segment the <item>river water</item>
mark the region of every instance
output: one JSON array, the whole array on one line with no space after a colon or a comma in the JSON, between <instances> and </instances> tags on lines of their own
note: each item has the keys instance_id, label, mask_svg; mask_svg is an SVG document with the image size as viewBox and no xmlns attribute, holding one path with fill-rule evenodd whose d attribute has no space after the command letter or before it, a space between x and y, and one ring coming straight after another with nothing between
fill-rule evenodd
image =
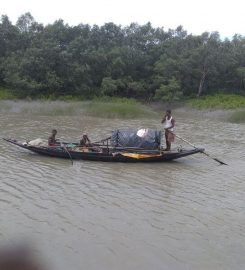
<instances>
[{"instance_id":1,"label":"river water","mask_svg":"<svg viewBox=\"0 0 245 270\"><path fill-rule=\"evenodd\" d=\"M0 243L6 243L19 239L33 241L52 270L80 269L93 270L104 270L113 269L122 270L207 269L244 269L245 257L245 125L228 123L211 113L198 113L188 112L183 109L175 112L178 134L199 146L205 147L208 152L228 163L230 166L222 166L200 154L168 163L142 164L107 163L83 161L75 161L73 167L70 161L40 156L15 147L0 141ZM50 130L57 127L59 137L65 140L77 140L83 131L87 132L93 141L110 135L111 130L122 127L151 127L160 128L159 119L120 120L87 117L58 103L1 102L0 115L0 137L11 137L23 139L44 138L49 136ZM176 141L175 146L184 145L181 141Z\"/></svg>"}]
</instances>

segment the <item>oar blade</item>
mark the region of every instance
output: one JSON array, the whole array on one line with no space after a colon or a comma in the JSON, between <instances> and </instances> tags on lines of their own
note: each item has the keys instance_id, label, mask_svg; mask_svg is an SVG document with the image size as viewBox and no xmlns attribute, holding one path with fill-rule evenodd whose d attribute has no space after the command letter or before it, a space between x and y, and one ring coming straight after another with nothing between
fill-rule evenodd
<instances>
[{"instance_id":1,"label":"oar blade","mask_svg":"<svg viewBox=\"0 0 245 270\"><path fill-rule=\"evenodd\" d=\"M219 160L220 159L214 158L207 153L206 153L204 149L201 151L200 152L205 155L214 160L222 165L229 165L224 162ZM176 136L178 138L190 145L196 149L197 149L197 147L185 139L175 134L170 131L170 132Z\"/></svg>"},{"instance_id":2,"label":"oar blade","mask_svg":"<svg viewBox=\"0 0 245 270\"><path fill-rule=\"evenodd\" d=\"M219 160L220 159L214 158L213 159L222 165L229 165L225 163L224 162Z\"/></svg>"}]
</instances>

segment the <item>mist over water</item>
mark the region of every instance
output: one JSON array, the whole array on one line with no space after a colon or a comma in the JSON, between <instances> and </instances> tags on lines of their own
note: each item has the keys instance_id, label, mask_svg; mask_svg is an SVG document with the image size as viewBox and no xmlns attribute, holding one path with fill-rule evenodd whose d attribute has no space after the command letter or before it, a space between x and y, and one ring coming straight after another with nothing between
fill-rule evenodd
<instances>
[{"instance_id":1,"label":"mist over water","mask_svg":"<svg viewBox=\"0 0 245 270\"><path fill-rule=\"evenodd\" d=\"M79 269L99 270L115 269L119 270L152 269L156 270L171 269L244 269L245 258L245 125L226 123L213 114L198 114L183 109L173 112L177 123L176 132L191 142L206 148L207 152L226 162L230 166L221 166L200 154L167 163L145 164L134 164L75 161L73 167L68 160L45 157L34 154L0 141L0 242L4 243L16 239L26 239L34 241L46 261L54 270ZM94 141L108 136L113 129L125 127L147 127L160 128L161 112L158 119L138 119L134 120L108 119L84 116L82 108L77 104L57 102L0 102L0 137L9 137L21 139L47 138L54 127L58 130L58 137L77 142L82 132L86 131ZM175 146L189 147L180 141L176 141Z\"/></svg>"}]
</instances>

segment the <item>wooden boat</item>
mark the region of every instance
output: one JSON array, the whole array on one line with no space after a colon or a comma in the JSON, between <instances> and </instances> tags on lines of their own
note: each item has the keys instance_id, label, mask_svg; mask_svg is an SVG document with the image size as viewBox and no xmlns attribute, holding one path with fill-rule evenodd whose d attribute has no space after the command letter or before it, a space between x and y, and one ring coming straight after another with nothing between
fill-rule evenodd
<instances>
[{"instance_id":1,"label":"wooden boat","mask_svg":"<svg viewBox=\"0 0 245 270\"><path fill-rule=\"evenodd\" d=\"M170 151L164 151L160 150L156 151L127 148L124 149L106 146L100 146L94 147L82 148L77 145L73 144L75 147L70 147L68 143L62 145L54 146L32 146L17 140L3 138L7 142L30 151L43 155L52 157L63 158L78 160L102 161L107 162L162 162L169 161L192 155L198 153L204 152L204 148L199 148L188 150L181 149Z\"/></svg>"}]
</instances>

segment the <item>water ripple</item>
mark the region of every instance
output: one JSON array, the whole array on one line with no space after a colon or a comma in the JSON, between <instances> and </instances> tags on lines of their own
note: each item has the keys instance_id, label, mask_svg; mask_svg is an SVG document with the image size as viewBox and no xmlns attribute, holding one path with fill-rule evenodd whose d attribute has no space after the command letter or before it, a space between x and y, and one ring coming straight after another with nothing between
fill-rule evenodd
<instances>
[{"instance_id":1,"label":"water ripple","mask_svg":"<svg viewBox=\"0 0 245 270\"><path fill-rule=\"evenodd\" d=\"M205 147L209 153L227 162L230 166L218 166L215 162L201 154L173 162L161 164L133 164L75 161L73 167L69 161L39 156L0 141L0 209L1 213L0 228L0 239L10 238L14 235L27 235L36 239L51 258L61 258L61 263L53 262L60 269L81 269L75 266L83 265L85 269L111 269L238 269L244 264L245 218L244 212L245 208L244 198L245 194L245 167L244 142L245 126L225 123L215 119L211 121L200 116L186 117L184 112L177 116L178 125L177 129L179 134L190 141ZM16 103L14 110L9 102L0 112L9 107L9 114L0 113L1 137L17 137L23 139L29 139L48 136L51 129L57 126L60 138L78 140L80 133L84 130L90 134L93 140L97 140L108 135L112 129L121 127L150 126L159 128L159 121L145 120L115 121L69 115L53 116L33 112L36 106ZM38 112L42 112L41 108L50 109L47 104L39 104ZM184 143L177 139L176 145ZM210 137L210 130L216 131Z\"/></svg>"}]
</instances>

